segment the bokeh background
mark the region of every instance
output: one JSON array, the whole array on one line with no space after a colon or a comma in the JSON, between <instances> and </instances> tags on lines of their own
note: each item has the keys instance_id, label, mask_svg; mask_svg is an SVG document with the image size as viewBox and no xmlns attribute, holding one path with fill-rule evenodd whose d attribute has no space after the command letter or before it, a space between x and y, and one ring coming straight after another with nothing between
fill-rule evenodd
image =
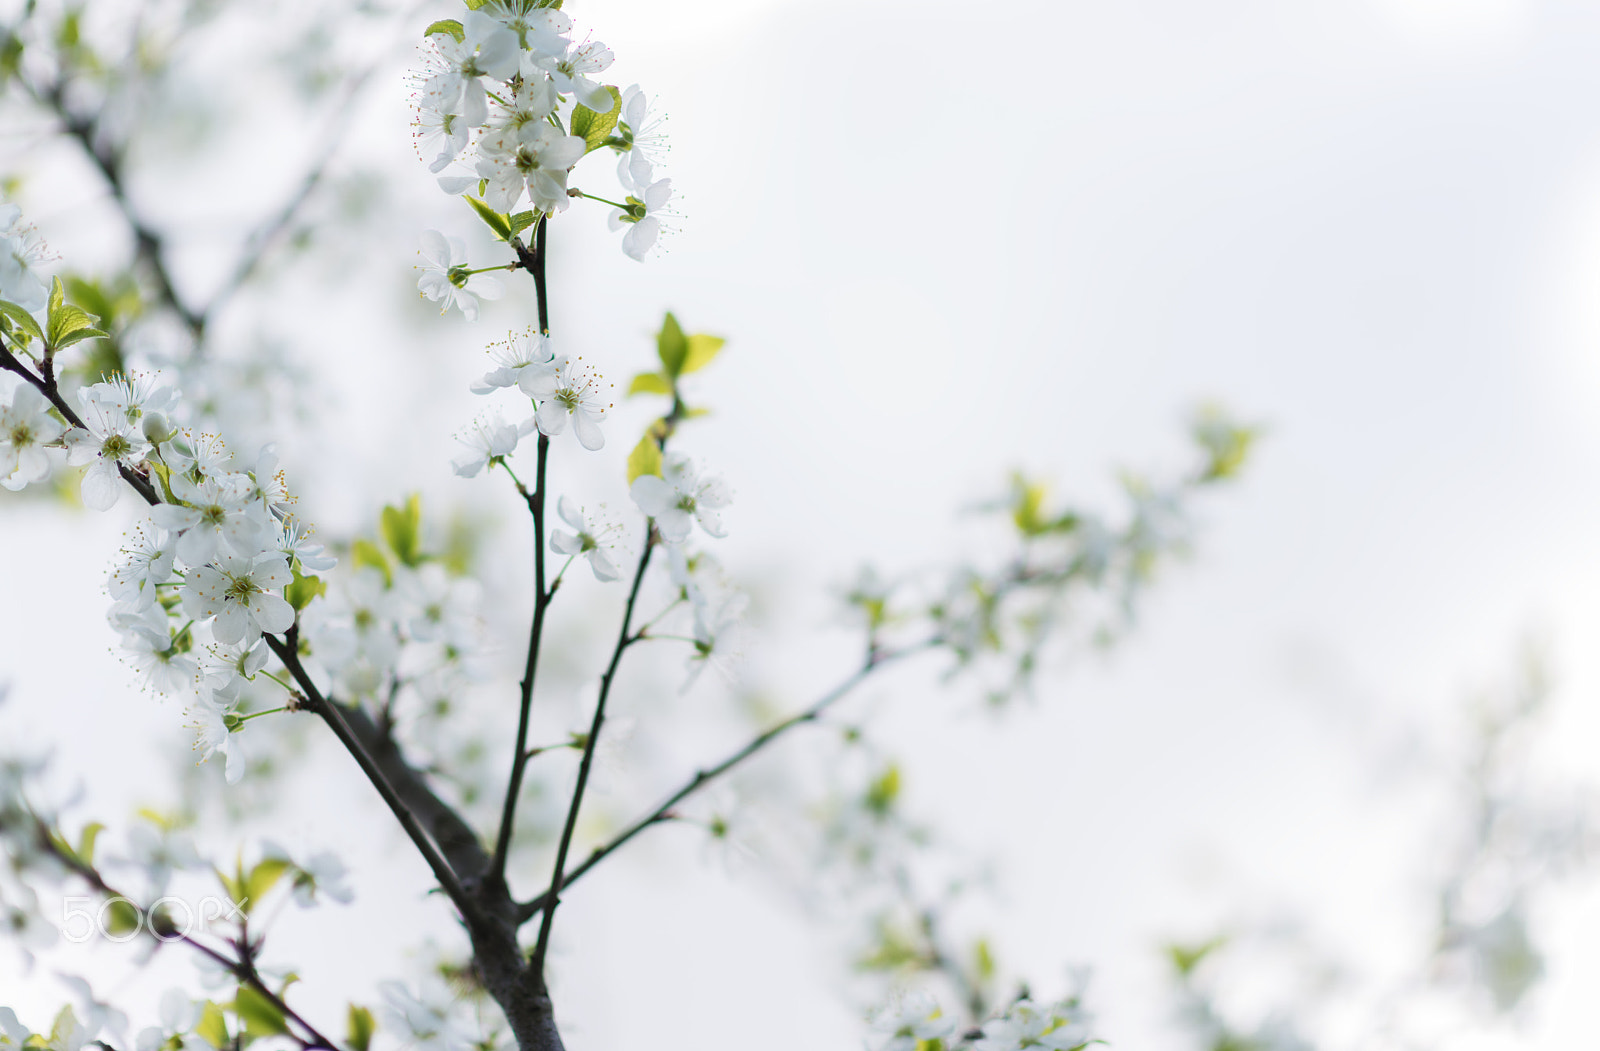
<instances>
[{"instance_id":1,"label":"bokeh background","mask_svg":"<svg viewBox=\"0 0 1600 1051\"><path fill-rule=\"evenodd\" d=\"M1426 957L1436 885L1450 851L1466 700L1510 679L1530 638L1556 683L1528 776L1578 798L1595 770L1600 507L1592 483L1600 453L1600 5L1558 0L1378 0L944 4L870 0L832 9L775 0L706 0L689 8L630 0L574 0L566 9L619 56L611 77L644 85L668 112L680 228L643 267L623 258L598 211L565 215L553 233L553 327L620 381L646 366L661 310L731 341L699 389L717 412L684 443L737 487L724 562L761 594L760 674L794 703L839 676L849 659L827 593L868 562L902 573L961 558L970 506L1000 493L1011 468L1050 478L1061 495L1112 504L1116 469L1179 465L1186 409L1212 398L1264 427L1258 455L1239 484L1206 500L1195 558L1162 577L1125 643L1054 665L1035 698L997 718L918 672L873 689L864 703L905 760L907 803L996 873L985 921L1006 969L1059 993L1069 965L1089 964L1100 1031L1119 1047L1186 1047L1161 946L1226 930L1295 929L1377 985L1404 986ZM189 51L132 182L139 207L171 236L177 283L200 299L320 145L319 103L294 87L341 63L378 62L352 111L321 206L353 230L279 261L273 292L224 314L219 342L275 346L308 376L300 422L276 434L311 516L329 533L366 527L377 505L418 488L432 506L470 506L502 524L505 573L526 571L513 506L449 474L450 436L479 407L466 389L485 342L532 320L531 296L491 304L475 327L414 300L415 236L428 227L468 236L478 260L493 250L411 154L405 74L436 3L306 47L268 12L228 17ZM839 937L749 864L726 865L692 835L664 829L564 907L556 993L572 1047L856 1046L863 1007ZM131 509L99 517L9 499L0 510L0 668L12 687L4 733L53 748L90 801L111 811L168 790L178 715L130 692L101 617L103 571ZM426 880L357 782L288 783L290 840L347 851L359 904L283 928L310 1006L339 1010L346 992L310 980L380 964L424 936L450 933L417 897ZM1452 1047L1573 1047L1592 1040L1600 901L1580 866L1529 906L1546 978L1508 1020L1467 1012L1442 1024ZM20 118L0 134L17 197L55 250L75 266L113 265L129 247L101 186L73 150ZM602 469L568 456L577 491L621 502L620 461L649 410L619 411ZM0 957L0 990L42 1015L62 996L50 973ZM1357 1042L1369 1013L1350 1008L1318 1035ZM86 965L141 990L110 950Z\"/></svg>"}]
</instances>

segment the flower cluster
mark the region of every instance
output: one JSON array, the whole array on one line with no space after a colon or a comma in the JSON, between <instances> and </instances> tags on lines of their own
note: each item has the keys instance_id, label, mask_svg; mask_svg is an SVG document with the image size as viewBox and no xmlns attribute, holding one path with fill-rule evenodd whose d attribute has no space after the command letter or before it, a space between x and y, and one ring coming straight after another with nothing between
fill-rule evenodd
<instances>
[{"instance_id":1,"label":"flower cluster","mask_svg":"<svg viewBox=\"0 0 1600 1051\"><path fill-rule=\"evenodd\" d=\"M198 732L202 761L218 751L226 755L228 780L237 781L245 769L234 732L244 721L237 711L244 683L263 669L268 656L261 635L285 633L296 621L296 609L284 592L301 573L307 576L334 566L298 520L272 445L264 447L253 463L239 463L218 436L179 429L170 420L180 403L178 392L152 375L120 376L77 390L75 414L57 408L33 385L18 385L0 408L0 483L13 490L44 480L51 469L51 450L65 450L67 463L84 467L80 492L86 507L110 510L131 482L155 499L148 518L134 526L106 584L113 602L107 618L120 638L122 655L146 688L185 701Z\"/></svg>"},{"instance_id":2,"label":"flower cluster","mask_svg":"<svg viewBox=\"0 0 1600 1051\"><path fill-rule=\"evenodd\" d=\"M422 52L423 66L413 74L416 148L445 191L455 196L472 192L486 209L514 219L525 204L527 222L511 224L519 232L537 218L565 211L573 198L589 198L611 206L611 228L624 229L623 250L641 261L658 240L672 195L671 180L655 177L666 152L662 122L637 84L622 91L597 79L613 64L613 54L602 42L573 39L571 18L540 0L489 0L457 19L433 23ZM432 234L424 239L425 266L418 288L425 296L476 317L478 296L492 298L499 293L498 282L468 269L461 244ZM625 198L618 202L588 194L568 184L571 171L587 154L607 148L619 157L617 175Z\"/></svg>"}]
</instances>

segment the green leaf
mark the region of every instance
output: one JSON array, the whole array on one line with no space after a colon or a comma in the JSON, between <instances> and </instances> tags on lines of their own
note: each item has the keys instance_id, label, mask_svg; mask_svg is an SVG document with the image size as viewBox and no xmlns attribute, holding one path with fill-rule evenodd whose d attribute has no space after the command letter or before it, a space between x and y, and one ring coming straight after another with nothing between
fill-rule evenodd
<instances>
[{"instance_id":1,"label":"green leaf","mask_svg":"<svg viewBox=\"0 0 1600 1051\"><path fill-rule=\"evenodd\" d=\"M126 899L118 897L109 900L109 906L106 911L106 928L112 934L119 935L136 931L143 925L143 917L136 906Z\"/></svg>"},{"instance_id":2,"label":"green leaf","mask_svg":"<svg viewBox=\"0 0 1600 1051\"><path fill-rule=\"evenodd\" d=\"M382 571L386 581L386 586L391 586L393 582L393 573L388 560L379 547L369 540L359 539L352 544L352 560L354 567L358 569L364 566L372 566Z\"/></svg>"},{"instance_id":3,"label":"green leaf","mask_svg":"<svg viewBox=\"0 0 1600 1051\"><path fill-rule=\"evenodd\" d=\"M863 801L867 809L880 818L888 815L899 795L901 787L901 777L897 766L892 764L869 786Z\"/></svg>"},{"instance_id":4,"label":"green leaf","mask_svg":"<svg viewBox=\"0 0 1600 1051\"><path fill-rule=\"evenodd\" d=\"M408 499L404 510L391 505L385 507L381 513L380 528L385 541L402 564L411 567L419 565L424 559L420 551L420 525L421 521L420 494L412 494Z\"/></svg>"},{"instance_id":5,"label":"green leaf","mask_svg":"<svg viewBox=\"0 0 1600 1051\"><path fill-rule=\"evenodd\" d=\"M469 10L476 10L483 6L488 0L465 0L465 4Z\"/></svg>"},{"instance_id":6,"label":"green leaf","mask_svg":"<svg viewBox=\"0 0 1600 1051\"><path fill-rule=\"evenodd\" d=\"M424 39L438 33L444 33L450 35L458 42L462 42L464 38L464 30L462 25L459 21L452 19L446 19L433 22L424 30Z\"/></svg>"},{"instance_id":7,"label":"green leaf","mask_svg":"<svg viewBox=\"0 0 1600 1051\"><path fill-rule=\"evenodd\" d=\"M724 338L702 333L698 333L688 337L688 345L681 373L686 374L697 371L710 363L717 355L726 342Z\"/></svg>"},{"instance_id":8,"label":"green leaf","mask_svg":"<svg viewBox=\"0 0 1600 1051\"><path fill-rule=\"evenodd\" d=\"M61 279L57 276L53 281L49 301L46 329L46 347L52 350L60 349L86 338L102 337L106 334L94 327L95 319L81 308L65 302L64 289Z\"/></svg>"},{"instance_id":9,"label":"green leaf","mask_svg":"<svg viewBox=\"0 0 1600 1051\"><path fill-rule=\"evenodd\" d=\"M627 463L627 477L630 485L638 478L645 475L653 475L660 476L662 460L660 447L650 435L646 434L635 447L629 455Z\"/></svg>"},{"instance_id":10,"label":"green leaf","mask_svg":"<svg viewBox=\"0 0 1600 1051\"><path fill-rule=\"evenodd\" d=\"M1169 944L1166 948L1169 960L1180 977L1187 978L1201 962L1226 945L1228 939L1224 936L1219 936L1202 943L1186 945L1177 943Z\"/></svg>"},{"instance_id":11,"label":"green leaf","mask_svg":"<svg viewBox=\"0 0 1600 1051\"><path fill-rule=\"evenodd\" d=\"M232 1008L243 1022L247 1031L256 1036L271 1036L288 1035L290 1031L282 1011L265 996L250 986L240 986Z\"/></svg>"},{"instance_id":12,"label":"green leaf","mask_svg":"<svg viewBox=\"0 0 1600 1051\"><path fill-rule=\"evenodd\" d=\"M219 1051L229 1047L232 1043L222 1009L214 1002L207 1000L202 1007L199 1020L193 1032Z\"/></svg>"},{"instance_id":13,"label":"green leaf","mask_svg":"<svg viewBox=\"0 0 1600 1051\"><path fill-rule=\"evenodd\" d=\"M510 226L506 217L492 209L483 201L469 195L464 195L464 199L499 238L504 241L509 241L512 235Z\"/></svg>"},{"instance_id":14,"label":"green leaf","mask_svg":"<svg viewBox=\"0 0 1600 1051\"><path fill-rule=\"evenodd\" d=\"M91 325L76 328L66 333L55 342L54 349L60 350L86 339L99 338L106 338L109 334ZM69 306L68 310L84 314L79 308Z\"/></svg>"},{"instance_id":15,"label":"green leaf","mask_svg":"<svg viewBox=\"0 0 1600 1051\"><path fill-rule=\"evenodd\" d=\"M296 612L304 610L314 598L327 593L327 583L317 576L304 576L298 558L292 565L293 581L285 588L284 597Z\"/></svg>"},{"instance_id":16,"label":"green leaf","mask_svg":"<svg viewBox=\"0 0 1600 1051\"><path fill-rule=\"evenodd\" d=\"M44 333L37 321L29 312L19 305L8 301L0 300L0 313L15 323L26 333L41 343L45 342Z\"/></svg>"},{"instance_id":17,"label":"green leaf","mask_svg":"<svg viewBox=\"0 0 1600 1051\"><path fill-rule=\"evenodd\" d=\"M987 940L980 937L973 946L974 971L980 984L991 981L995 976L997 970L992 951Z\"/></svg>"},{"instance_id":18,"label":"green leaf","mask_svg":"<svg viewBox=\"0 0 1600 1051\"><path fill-rule=\"evenodd\" d=\"M634 377L627 392L628 396L641 393L652 394L670 395L674 392L670 380L658 372L639 373Z\"/></svg>"},{"instance_id":19,"label":"green leaf","mask_svg":"<svg viewBox=\"0 0 1600 1051\"><path fill-rule=\"evenodd\" d=\"M351 1051L368 1051L376 1026L374 1016L369 1009L351 1003L348 1010L347 1025L347 1043Z\"/></svg>"},{"instance_id":20,"label":"green leaf","mask_svg":"<svg viewBox=\"0 0 1600 1051\"><path fill-rule=\"evenodd\" d=\"M287 860L279 858L267 858L258 863L243 880L243 897L237 903L242 911L249 914L256 904L264 898L291 866Z\"/></svg>"},{"instance_id":21,"label":"green leaf","mask_svg":"<svg viewBox=\"0 0 1600 1051\"><path fill-rule=\"evenodd\" d=\"M661 330L657 335L658 355L665 369L665 373L668 377L675 378L681 374L683 365L688 353L688 341L674 315L669 311L665 316Z\"/></svg>"},{"instance_id":22,"label":"green leaf","mask_svg":"<svg viewBox=\"0 0 1600 1051\"><path fill-rule=\"evenodd\" d=\"M86 865L92 866L97 838L100 832L104 830L105 826L98 822L91 822L83 828L80 834L78 846L73 853Z\"/></svg>"},{"instance_id":23,"label":"green leaf","mask_svg":"<svg viewBox=\"0 0 1600 1051\"><path fill-rule=\"evenodd\" d=\"M570 134L584 138L588 153L601 148L615 127L620 115L620 91L616 86L607 85L606 89L613 99L613 106L605 113L600 113L580 104L575 106L570 122Z\"/></svg>"},{"instance_id":24,"label":"green leaf","mask_svg":"<svg viewBox=\"0 0 1600 1051\"><path fill-rule=\"evenodd\" d=\"M513 237L518 235L537 221L540 213L531 210L516 213L510 216L510 230Z\"/></svg>"}]
</instances>

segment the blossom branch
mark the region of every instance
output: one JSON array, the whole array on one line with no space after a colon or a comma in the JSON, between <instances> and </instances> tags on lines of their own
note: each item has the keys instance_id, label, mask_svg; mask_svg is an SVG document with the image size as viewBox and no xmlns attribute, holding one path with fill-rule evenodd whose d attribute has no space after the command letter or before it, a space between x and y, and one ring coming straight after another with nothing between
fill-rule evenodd
<instances>
[{"instance_id":1,"label":"blossom branch","mask_svg":"<svg viewBox=\"0 0 1600 1051\"><path fill-rule=\"evenodd\" d=\"M335 734L382 797L426 861L439 883L464 917L472 918L478 911L456 874L410 809L343 717L341 707L325 698L314 684L298 658L294 628L282 639L264 634L267 645L285 666L307 697L304 707L317 713Z\"/></svg>"},{"instance_id":2,"label":"blossom branch","mask_svg":"<svg viewBox=\"0 0 1600 1051\"><path fill-rule=\"evenodd\" d=\"M530 966L534 974L542 974L555 910L564 882L564 868L586 787L596 748L603 726L606 705L622 655L640 636L629 632L639 592L655 546L656 536L651 522L625 608L621 628L609 664L602 676L599 694L558 849L550 887L544 896L546 904Z\"/></svg>"},{"instance_id":3,"label":"blossom branch","mask_svg":"<svg viewBox=\"0 0 1600 1051\"><path fill-rule=\"evenodd\" d=\"M501 822L490 871L491 877L502 881L513 835L515 814L529 756L527 746L534 686L545 614L556 588L546 589L545 538L545 509L549 437L541 433L538 438L536 483L533 493L524 493L533 521L535 576L535 598L524 673L520 686L519 722L511 774L502 808ZM546 314L543 284L539 288L541 319Z\"/></svg>"},{"instance_id":4,"label":"blossom branch","mask_svg":"<svg viewBox=\"0 0 1600 1051\"><path fill-rule=\"evenodd\" d=\"M674 808L691 795L744 762L795 727L816 721L830 708L879 669L936 645L936 641L930 640L898 650L875 652L850 676L809 706L761 733L716 765L700 770L652 811L639 819L601 846L595 848L588 858L565 879L564 885L569 885L646 829L674 818ZM518 921L525 923L548 908L557 892L553 887L532 900L518 905Z\"/></svg>"},{"instance_id":5,"label":"blossom branch","mask_svg":"<svg viewBox=\"0 0 1600 1051\"><path fill-rule=\"evenodd\" d=\"M84 422L60 395L58 381L51 370L47 376L41 377L25 366L11 351L0 344L0 369L12 372L21 377L43 395L71 426L86 429ZM118 463L120 476L150 505L158 504L160 500L150 483L125 465Z\"/></svg>"},{"instance_id":6,"label":"blossom branch","mask_svg":"<svg viewBox=\"0 0 1600 1051\"><path fill-rule=\"evenodd\" d=\"M319 1049L338 1051L338 1047L266 985L254 964L248 938L243 935L233 946L241 954L235 959L208 946L189 935L170 928L158 930L159 917L152 912L149 933L163 944L176 940L209 958L229 971L240 983L248 986L264 998L287 1019L300 1027L307 1036L291 1035L304 1051ZM132 898L111 887L95 867L64 848L44 821L30 811L28 815L33 822L37 841L40 847L97 891L109 899L131 902Z\"/></svg>"}]
</instances>

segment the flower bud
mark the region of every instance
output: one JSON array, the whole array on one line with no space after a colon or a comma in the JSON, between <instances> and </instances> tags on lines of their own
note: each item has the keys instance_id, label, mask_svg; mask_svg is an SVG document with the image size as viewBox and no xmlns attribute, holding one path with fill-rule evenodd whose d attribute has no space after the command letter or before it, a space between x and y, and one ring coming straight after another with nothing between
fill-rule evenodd
<instances>
[{"instance_id":1,"label":"flower bud","mask_svg":"<svg viewBox=\"0 0 1600 1051\"><path fill-rule=\"evenodd\" d=\"M149 412L144 415L141 426L144 437L153 444L159 444L167 441L174 437L177 432L164 413L158 412Z\"/></svg>"}]
</instances>

